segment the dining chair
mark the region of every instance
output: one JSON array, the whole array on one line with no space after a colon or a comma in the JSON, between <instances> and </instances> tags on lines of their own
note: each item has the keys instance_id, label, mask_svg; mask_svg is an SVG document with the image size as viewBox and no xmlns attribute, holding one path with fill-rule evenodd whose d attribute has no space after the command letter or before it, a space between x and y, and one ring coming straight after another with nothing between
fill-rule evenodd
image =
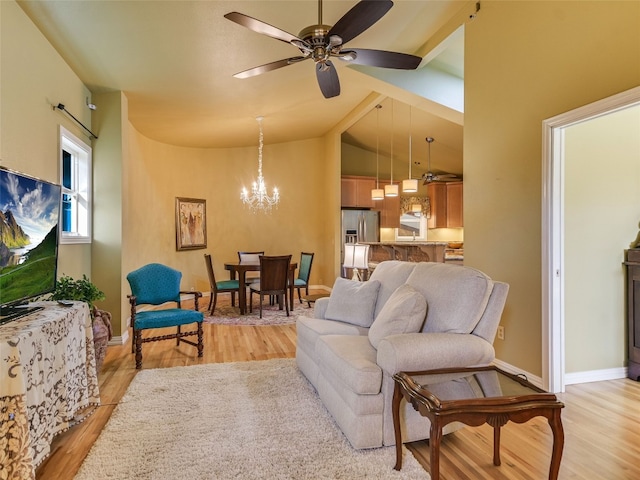
<instances>
[{"instance_id":1,"label":"dining chair","mask_svg":"<svg viewBox=\"0 0 640 480\"><path fill-rule=\"evenodd\" d=\"M211 255L209 254L204 254L205 262L208 274L211 292L208 309L211 315L213 316L217 302L218 293L231 293L231 305L235 307L235 294L239 292L239 280L230 280L216 281Z\"/></svg>"},{"instance_id":2,"label":"dining chair","mask_svg":"<svg viewBox=\"0 0 640 480\"><path fill-rule=\"evenodd\" d=\"M142 365L142 343L176 338L178 347L182 341L197 348L199 358L203 356L203 314L198 311L198 300L203 294L198 291L180 291L181 272L167 266L157 263L151 263L129 273L126 277L129 283L132 294L128 296L131 309L131 326L133 330L132 353L135 353L136 369L140 369ZM142 337L142 331L149 329L167 328L177 327L176 333ZM181 295L194 295L194 310L181 308ZM181 332L181 326L197 323L197 330ZM197 335L197 343L183 338ZM147 306L154 306L148 311ZM170 308L174 303L176 308ZM168 308L163 304L170 304ZM144 310L139 309L144 306Z\"/></svg>"},{"instance_id":3,"label":"dining chair","mask_svg":"<svg viewBox=\"0 0 640 480\"><path fill-rule=\"evenodd\" d=\"M264 255L264 251L256 251L252 252L242 251L238 251L238 257L240 262L259 262L260 256ZM247 286L255 282L259 281L260 277L260 272L247 272L245 282Z\"/></svg>"},{"instance_id":4,"label":"dining chair","mask_svg":"<svg viewBox=\"0 0 640 480\"><path fill-rule=\"evenodd\" d=\"M281 256L263 256L260 256L260 270L261 276L259 281L249 285L250 295L249 299L250 311L252 313L253 301L253 294L256 293L260 295L260 318L262 318L263 305L264 295L277 297L281 309L285 307L287 316L289 316L288 281L289 271L291 259L291 255Z\"/></svg>"},{"instance_id":5,"label":"dining chair","mask_svg":"<svg viewBox=\"0 0 640 480\"><path fill-rule=\"evenodd\" d=\"M294 281L294 287L297 288L300 303L302 303L301 288L305 287L305 296L309 296L309 280L314 254L315 253L301 252L300 267L299 266L298 277Z\"/></svg>"}]
</instances>

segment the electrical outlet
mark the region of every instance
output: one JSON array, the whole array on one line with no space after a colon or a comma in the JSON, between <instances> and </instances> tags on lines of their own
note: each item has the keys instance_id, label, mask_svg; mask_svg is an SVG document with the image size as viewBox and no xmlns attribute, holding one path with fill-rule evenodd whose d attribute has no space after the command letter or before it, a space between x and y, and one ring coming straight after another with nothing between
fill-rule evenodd
<instances>
[{"instance_id":1,"label":"electrical outlet","mask_svg":"<svg viewBox=\"0 0 640 480\"><path fill-rule=\"evenodd\" d=\"M504 326L499 326L497 332L497 337L498 339L503 340L505 339L505 333Z\"/></svg>"}]
</instances>

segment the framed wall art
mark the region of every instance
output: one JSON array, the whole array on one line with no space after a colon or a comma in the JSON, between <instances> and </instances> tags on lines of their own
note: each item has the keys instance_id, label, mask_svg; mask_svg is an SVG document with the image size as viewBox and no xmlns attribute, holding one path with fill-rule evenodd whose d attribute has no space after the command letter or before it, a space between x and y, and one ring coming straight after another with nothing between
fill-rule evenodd
<instances>
[{"instance_id":1,"label":"framed wall art","mask_svg":"<svg viewBox=\"0 0 640 480\"><path fill-rule=\"evenodd\" d=\"M206 226L206 200L202 199L184 198L176 197L176 250L202 249L207 247Z\"/></svg>"}]
</instances>

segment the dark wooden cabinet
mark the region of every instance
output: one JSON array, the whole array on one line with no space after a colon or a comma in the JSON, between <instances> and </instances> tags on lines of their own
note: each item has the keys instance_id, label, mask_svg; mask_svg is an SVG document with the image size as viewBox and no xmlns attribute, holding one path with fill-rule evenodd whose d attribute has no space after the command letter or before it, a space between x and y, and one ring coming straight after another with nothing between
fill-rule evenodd
<instances>
[{"instance_id":1,"label":"dark wooden cabinet","mask_svg":"<svg viewBox=\"0 0 640 480\"><path fill-rule=\"evenodd\" d=\"M640 380L640 249L631 249L625 251L625 259L627 283L627 293L628 345L628 377L636 381Z\"/></svg>"}]
</instances>

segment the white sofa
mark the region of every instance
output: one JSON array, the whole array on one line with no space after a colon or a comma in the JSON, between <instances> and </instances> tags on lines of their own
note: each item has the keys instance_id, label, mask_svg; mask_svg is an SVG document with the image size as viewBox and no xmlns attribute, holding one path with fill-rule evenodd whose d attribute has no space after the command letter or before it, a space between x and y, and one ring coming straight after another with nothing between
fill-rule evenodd
<instances>
[{"instance_id":1,"label":"white sofa","mask_svg":"<svg viewBox=\"0 0 640 480\"><path fill-rule=\"evenodd\" d=\"M493 343L508 292L507 283L492 281L487 275L473 268L442 263L387 261L379 264L367 283L337 279L330 297L315 301L314 318L300 316L297 321L297 341L296 358L298 367L314 386L324 404L354 448L371 448L395 444L391 407L394 385L393 374L402 371L417 371L449 367L465 367L491 364L495 356ZM403 443L429 437L429 422L404 401L401 413Z\"/></svg>"}]
</instances>

